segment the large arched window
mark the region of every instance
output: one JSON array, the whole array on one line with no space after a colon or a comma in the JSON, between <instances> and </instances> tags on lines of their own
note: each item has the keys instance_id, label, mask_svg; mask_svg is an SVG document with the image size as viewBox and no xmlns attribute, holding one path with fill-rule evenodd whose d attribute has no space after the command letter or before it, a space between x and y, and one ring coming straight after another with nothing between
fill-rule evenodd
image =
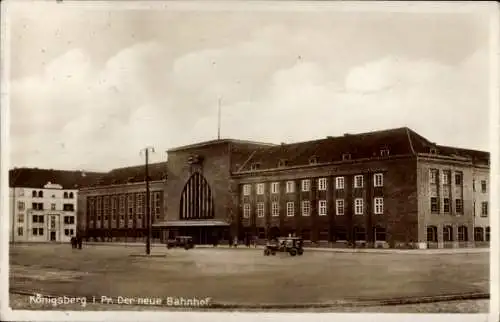
<instances>
[{"instance_id":1,"label":"large arched window","mask_svg":"<svg viewBox=\"0 0 500 322\"><path fill-rule=\"evenodd\" d=\"M444 226L443 229L443 241L445 242L449 242L453 241L453 230L452 226Z\"/></svg>"},{"instance_id":2,"label":"large arched window","mask_svg":"<svg viewBox=\"0 0 500 322\"><path fill-rule=\"evenodd\" d=\"M435 226L428 226L427 229L427 241L430 242L437 242L437 227Z\"/></svg>"},{"instance_id":3,"label":"large arched window","mask_svg":"<svg viewBox=\"0 0 500 322\"><path fill-rule=\"evenodd\" d=\"M214 218L214 204L211 190L209 185L205 178L200 173L195 172L187 182L181 194L180 207L180 219L186 220L195 219L210 219Z\"/></svg>"}]
</instances>

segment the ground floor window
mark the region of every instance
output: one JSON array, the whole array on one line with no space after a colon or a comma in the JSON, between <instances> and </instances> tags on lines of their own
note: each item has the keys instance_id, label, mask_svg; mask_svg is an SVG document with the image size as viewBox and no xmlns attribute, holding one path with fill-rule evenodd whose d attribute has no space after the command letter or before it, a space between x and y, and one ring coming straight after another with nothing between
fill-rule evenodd
<instances>
[{"instance_id":1,"label":"ground floor window","mask_svg":"<svg viewBox=\"0 0 500 322\"><path fill-rule=\"evenodd\" d=\"M385 228L377 226L378 227L374 227L374 233L375 241L386 241L386 232Z\"/></svg>"},{"instance_id":2,"label":"ground floor window","mask_svg":"<svg viewBox=\"0 0 500 322\"><path fill-rule=\"evenodd\" d=\"M343 241L347 241L348 237L347 235L347 231L343 228L337 228L335 232L335 233L336 240Z\"/></svg>"},{"instance_id":3,"label":"ground floor window","mask_svg":"<svg viewBox=\"0 0 500 322\"><path fill-rule=\"evenodd\" d=\"M476 241L480 241L480 242L484 241L484 229L481 227L475 227L474 232L474 240Z\"/></svg>"},{"instance_id":4,"label":"ground floor window","mask_svg":"<svg viewBox=\"0 0 500 322\"><path fill-rule=\"evenodd\" d=\"M354 234L355 240L359 241L362 240L366 240L366 233L365 228L361 227L355 227L354 230Z\"/></svg>"},{"instance_id":5,"label":"ground floor window","mask_svg":"<svg viewBox=\"0 0 500 322\"><path fill-rule=\"evenodd\" d=\"M485 241L489 242L490 240L490 227L486 227L486 236Z\"/></svg>"},{"instance_id":6,"label":"ground floor window","mask_svg":"<svg viewBox=\"0 0 500 322\"><path fill-rule=\"evenodd\" d=\"M461 226L459 227L458 228L458 240L461 241L468 241L468 230L466 226Z\"/></svg>"},{"instance_id":7,"label":"ground floor window","mask_svg":"<svg viewBox=\"0 0 500 322\"><path fill-rule=\"evenodd\" d=\"M319 232L319 240L326 241L330 240L329 239L329 233L328 229L324 229Z\"/></svg>"},{"instance_id":8,"label":"ground floor window","mask_svg":"<svg viewBox=\"0 0 500 322\"><path fill-rule=\"evenodd\" d=\"M265 228L258 228L258 238L261 239L265 239L266 237L266 233Z\"/></svg>"},{"instance_id":9,"label":"ground floor window","mask_svg":"<svg viewBox=\"0 0 500 322\"><path fill-rule=\"evenodd\" d=\"M435 226L428 226L427 229L427 241L430 242L437 242L437 227Z\"/></svg>"},{"instance_id":10,"label":"ground floor window","mask_svg":"<svg viewBox=\"0 0 500 322\"><path fill-rule=\"evenodd\" d=\"M311 240L311 231L308 229L303 229L301 233L301 237L305 240Z\"/></svg>"},{"instance_id":11,"label":"ground floor window","mask_svg":"<svg viewBox=\"0 0 500 322\"><path fill-rule=\"evenodd\" d=\"M443 229L443 241L445 242L449 242L453 241L453 228L450 226L444 226Z\"/></svg>"}]
</instances>

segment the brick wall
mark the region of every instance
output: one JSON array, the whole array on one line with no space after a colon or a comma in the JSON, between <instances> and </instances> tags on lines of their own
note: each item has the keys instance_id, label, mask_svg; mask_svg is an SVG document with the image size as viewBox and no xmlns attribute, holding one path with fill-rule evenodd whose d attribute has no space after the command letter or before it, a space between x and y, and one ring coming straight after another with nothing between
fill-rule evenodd
<instances>
[{"instance_id":1,"label":"brick wall","mask_svg":"<svg viewBox=\"0 0 500 322\"><path fill-rule=\"evenodd\" d=\"M338 239L337 232L342 229L347 233L347 239L352 238L352 227L357 226L365 228L369 240L373 239L372 229L367 229L376 225L386 228L388 233L388 239L402 241L417 240L417 210L416 163L415 159L401 158L344 163L333 166L318 166L261 173L242 175L235 176L235 181L239 183L239 214L243 213L243 204L250 202L252 219L242 219L242 228L251 229L253 225L257 228L267 228L278 227L282 236L292 232L300 235L305 230L309 231L311 240L329 239L333 240ZM373 197L384 197L384 215L375 215L373 212ZM362 198L364 202L364 215L355 215L353 210L355 198ZM266 218L255 218L256 202L265 202ZM373 177L374 173L384 173L384 187L373 187ZM335 215L335 201L343 198L345 205L345 213L341 216ZM319 216L318 210L319 200L327 200L327 216ZM364 181L364 187L360 189L353 186L353 179L354 175L363 175ZM310 200L310 216L302 216L301 201ZM279 217L271 217L271 205L273 201L278 202L280 211ZM256 183L265 183L265 193L263 197L255 195ZM344 189L340 190L334 189L337 176L343 176L345 181ZM295 210L295 216L286 216L287 202L294 202ZM327 191L319 191L318 186L318 178L327 178ZM310 191L301 192L301 183L302 179L310 179ZM243 196L242 191L244 184L252 184L252 192L250 196ZM295 193L286 193L286 181L294 181ZM279 194L270 193L271 182L279 182Z\"/></svg>"}]
</instances>

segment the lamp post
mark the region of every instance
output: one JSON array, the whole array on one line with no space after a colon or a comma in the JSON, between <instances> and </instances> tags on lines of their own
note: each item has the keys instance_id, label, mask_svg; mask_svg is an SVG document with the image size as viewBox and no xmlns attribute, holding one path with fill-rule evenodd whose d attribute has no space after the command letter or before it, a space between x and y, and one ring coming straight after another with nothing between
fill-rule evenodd
<instances>
[{"instance_id":1,"label":"lamp post","mask_svg":"<svg viewBox=\"0 0 500 322\"><path fill-rule=\"evenodd\" d=\"M151 235L152 231L151 222L150 203L149 180L149 152L155 153L154 147L147 147L140 151L145 153L145 172L146 194L146 226L147 230L146 245L146 254L150 256L151 248Z\"/></svg>"}]
</instances>

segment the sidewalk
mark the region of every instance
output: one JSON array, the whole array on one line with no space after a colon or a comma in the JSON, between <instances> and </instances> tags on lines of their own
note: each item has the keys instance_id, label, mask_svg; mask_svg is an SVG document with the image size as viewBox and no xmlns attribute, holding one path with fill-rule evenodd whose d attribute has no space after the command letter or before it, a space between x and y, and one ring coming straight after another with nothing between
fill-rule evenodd
<instances>
[{"instance_id":1,"label":"sidewalk","mask_svg":"<svg viewBox=\"0 0 500 322\"><path fill-rule=\"evenodd\" d=\"M363 248L333 248L311 247L304 247L304 251L328 252L347 253L368 253L391 254L447 254L482 253L489 253L490 249L486 247L478 248L453 248L431 249L385 249ZM244 245L240 245L236 248L232 247L231 248L227 245L218 245L216 248L211 245L196 245L195 248L237 250L244 250L248 251L252 250L257 251L262 251L265 246L247 247ZM145 243L132 242L128 243L122 242L87 242L83 245L102 246L111 246L134 247L145 247ZM166 248L166 244L155 243L150 246L152 247L159 248Z\"/></svg>"}]
</instances>

